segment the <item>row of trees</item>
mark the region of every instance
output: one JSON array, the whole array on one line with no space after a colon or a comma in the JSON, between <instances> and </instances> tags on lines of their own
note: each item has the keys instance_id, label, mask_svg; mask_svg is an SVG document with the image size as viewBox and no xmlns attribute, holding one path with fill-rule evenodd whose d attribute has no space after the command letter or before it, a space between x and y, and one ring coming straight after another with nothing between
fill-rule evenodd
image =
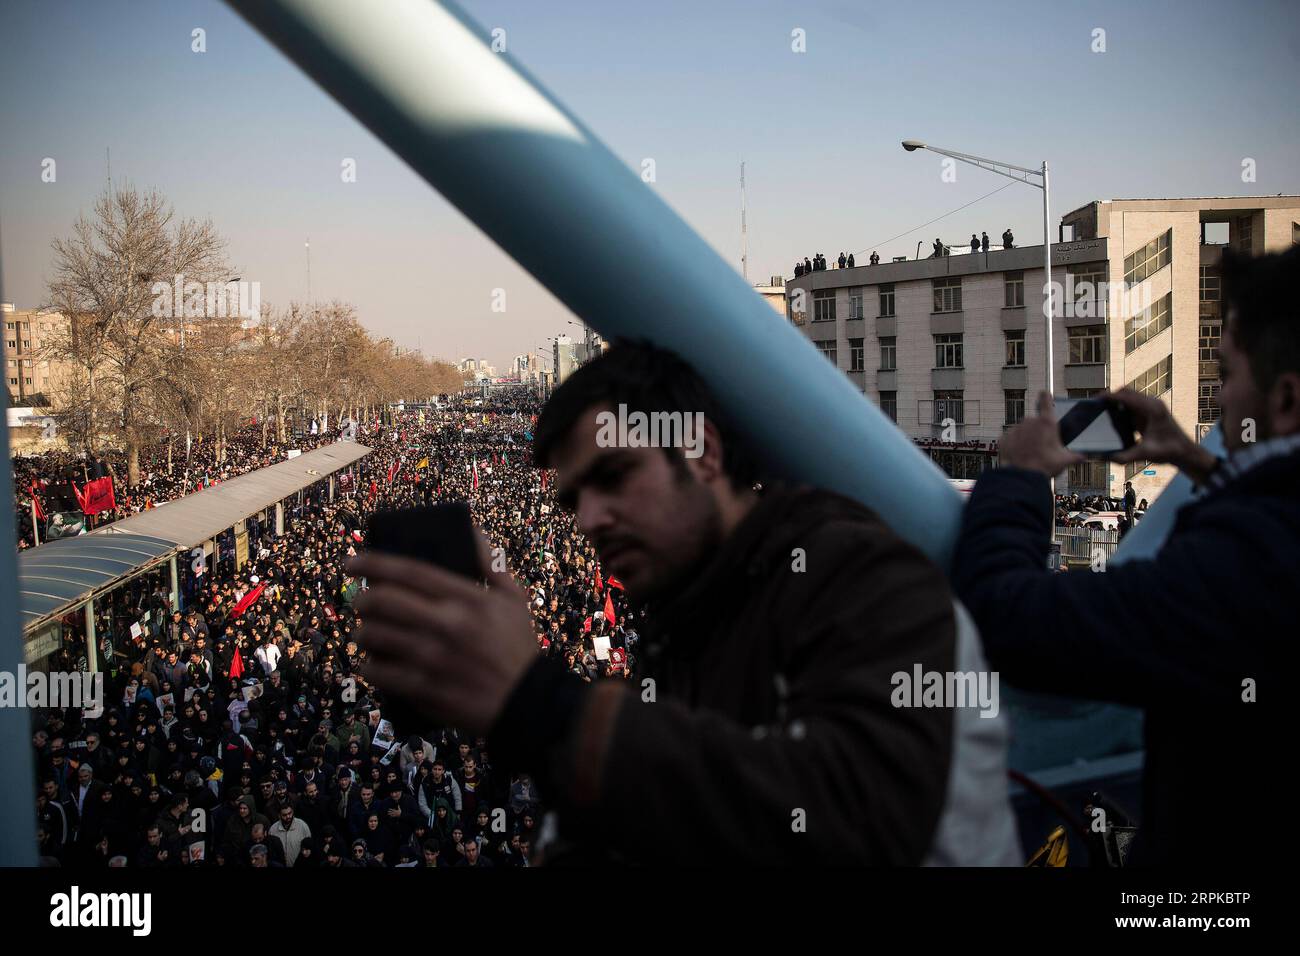
<instances>
[{"instance_id":1,"label":"row of trees","mask_svg":"<svg viewBox=\"0 0 1300 956\"><path fill-rule=\"evenodd\" d=\"M373 338L360 323L352 306L342 303L292 305L282 309L258 302L254 315L213 307L213 297L204 290L229 289L238 279L225 256L225 243L209 221L179 220L161 194L125 187L108 191L96 201L91 217L81 216L69 237L53 242L54 265L46 307L66 318L47 337L39 355L61 373L49 397L68 443L93 455L107 444L124 450L130 485L139 482L141 450L167 436L203 434L215 441L219 461L224 459L227 435L256 416L262 423L262 441L283 443L293 421L366 417L387 403L452 392L464 386L464 376L453 366L398 349L391 340ZM190 290L172 302L171 289Z\"/></svg>"}]
</instances>

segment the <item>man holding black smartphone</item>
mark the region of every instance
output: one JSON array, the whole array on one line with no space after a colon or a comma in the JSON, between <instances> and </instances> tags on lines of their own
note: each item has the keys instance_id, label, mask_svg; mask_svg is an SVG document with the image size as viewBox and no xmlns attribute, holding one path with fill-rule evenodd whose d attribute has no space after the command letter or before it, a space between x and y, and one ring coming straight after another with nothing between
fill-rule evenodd
<instances>
[{"instance_id":1,"label":"man holding black smartphone","mask_svg":"<svg viewBox=\"0 0 1300 956\"><path fill-rule=\"evenodd\" d=\"M1008 431L999 446L1000 467L981 476L967 506L952 575L957 592L977 619L991 660L1007 681L1025 689L1144 707L1147 768L1135 861L1165 864L1236 864L1273 854L1271 830L1285 817L1283 767L1273 743L1278 731L1266 709L1278 698L1281 648L1295 632L1294 587L1300 576L1300 323L1293 292L1300 273L1300 247L1281 254L1250 259L1224 252L1223 279L1227 318L1220 350L1222 427L1228 458L1221 461L1182 432L1161 400L1124 389L1112 397L1128 409L1142 441L1110 457L1112 461L1173 463L1199 487L1198 495L1180 510L1170 535L1155 558L1131 561L1099 573L1052 574L1042 570L1052 535L1051 478L1084 458L1063 446L1049 395L1040 396L1039 413Z\"/></svg>"},{"instance_id":2,"label":"man holding black smartphone","mask_svg":"<svg viewBox=\"0 0 1300 956\"><path fill-rule=\"evenodd\" d=\"M1004 724L994 699L986 709L898 692L915 675L988 674L969 617L955 604L941 571L866 507L827 491L758 483L758 463L695 371L673 354L648 346L619 344L575 372L552 396L535 428L534 461L555 470L555 496L599 554L604 574L618 579L643 624L635 680L580 679L555 659L539 656L526 596L480 541L479 566L489 586L428 562L376 551L357 556L349 572L368 578L369 590L358 599L368 680L427 714L488 738L499 768L533 774L542 804L558 809L560 839L547 857L590 862L699 863L698 842L683 834L709 833L711 858L719 863L809 865L1019 864L1020 857L1007 795ZM652 445L619 438L601 425L604 415L691 415L697 440Z\"/></svg>"}]
</instances>

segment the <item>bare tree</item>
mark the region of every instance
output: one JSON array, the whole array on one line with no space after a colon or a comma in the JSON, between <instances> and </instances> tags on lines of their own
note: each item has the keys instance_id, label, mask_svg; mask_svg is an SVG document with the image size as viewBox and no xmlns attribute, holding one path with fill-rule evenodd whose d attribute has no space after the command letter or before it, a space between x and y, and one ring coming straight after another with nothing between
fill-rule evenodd
<instances>
[{"instance_id":1,"label":"bare tree","mask_svg":"<svg viewBox=\"0 0 1300 956\"><path fill-rule=\"evenodd\" d=\"M55 272L48 284L50 305L70 317L66 341L57 341L51 349L84 371L89 388L88 440L92 447L101 430L118 437L127 451L128 485L138 484L140 447L162 425L157 409L176 394L178 383L161 378L176 369L167 351L175 346L165 332L180 326L182 335L189 319L204 320L208 283L224 285L232 275L224 256L224 243L209 221L175 220L171 207L157 191L143 194L128 186L104 193L95 203L92 217L80 216L69 238L54 240ZM186 284L198 283L198 295L186 290ZM178 297L173 293L179 283L183 293Z\"/></svg>"}]
</instances>

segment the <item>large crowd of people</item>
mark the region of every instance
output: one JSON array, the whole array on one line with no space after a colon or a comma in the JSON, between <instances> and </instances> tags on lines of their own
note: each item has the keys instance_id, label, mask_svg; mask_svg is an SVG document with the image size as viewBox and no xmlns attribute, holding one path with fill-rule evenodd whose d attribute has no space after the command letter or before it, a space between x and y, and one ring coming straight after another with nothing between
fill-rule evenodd
<instances>
[{"instance_id":1,"label":"large crowd of people","mask_svg":"<svg viewBox=\"0 0 1300 956\"><path fill-rule=\"evenodd\" d=\"M584 680L627 678L635 664L637 634L617 581L604 580L592 549L554 502L546 474L532 467L528 448L538 403L521 389L502 399L457 398L442 408L404 413L391 426L363 428L358 439L372 448L332 501L317 493L287 516L283 535L259 534L243 567L220 561L181 613L170 614L163 591L125 588L119 598L137 606L110 621L135 622L148 607L161 607L134 636L126 624L100 628L100 667L106 675L104 714L85 720L80 710L38 712L32 740L39 790L36 796L41 853L47 862L71 866L528 866L532 860L544 797L529 776L495 762L484 741L445 725L396 726L386 715L384 692L360 678L354 600L363 586L342 568L362 541L372 511L459 499L469 501L476 522L528 592L539 653L561 661ZM69 642L48 664L55 671L81 667L76 642ZM227 474L260 466L252 449Z\"/></svg>"},{"instance_id":2,"label":"large crowd of people","mask_svg":"<svg viewBox=\"0 0 1300 956\"><path fill-rule=\"evenodd\" d=\"M15 498L15 527L20 551L57 536L50 533L54 515L78 510L72 487L84 488L89 481L102 475L111 478L115 487L114 506L94 515L91 523L97 528L273 463L281 450L273 440L264 439L261 424L255 421L226 439L220 451L211 437L192 436L188 456L183 435L144 449L140 457L140 481L133 487L126 487L127 459L121 450L107 449L95 456L58 450L12 458ZM292 440L292 447L306 451L334 438L317 428L314 435L308 428Z\"/></svg>"}]
</instances>

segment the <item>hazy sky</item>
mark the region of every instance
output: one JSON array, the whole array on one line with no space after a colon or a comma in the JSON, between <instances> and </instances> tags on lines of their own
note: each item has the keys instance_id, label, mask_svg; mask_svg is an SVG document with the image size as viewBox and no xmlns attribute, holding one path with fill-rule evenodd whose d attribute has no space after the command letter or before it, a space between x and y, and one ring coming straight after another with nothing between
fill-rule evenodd
<instances>
[{"instance_id":1,"label":"hazy sky","mask_svg":"<svg viewBox=\"0 0 1300 956\"><path fill-rule=\"evenodd\" d=\"M981 196L1008 181L962 166L955 183L941 182L938 155L902 152L899 140L915 138L1028 166L1047 158L1053 169L1053 218L1092 199L1300 193L1300 6L1293 2L882 2L746 0L472 0L464 6L485 30L505 28L510 51L633 167L653 157L659 193L739 270L739 161L746 160L751 282L791 272L793 259L819 251L912 255L918 240L964 240L972 231L1013 229L1022 245L1041 241L1041 193L1017 184L937 224L886 244L887 239ZM105 186L108 147L114 181L161 189L181 216L212 217L241 276L261 282L262 300L280 304L308 295L304 241L310 236L312 297L352 301L369 329L443 358L484 357L499 367L569 328L564 308L230 10L215 0L0 0L0 225L5 299L26 308L43 302L51 246ZM491 289L507 289L507 313L491 312ZM357 160L358 182L340 181L342 158ZM191 52L191 30L206 30L207 53ZM57 161L57 182L40 181L45 157ZM1257 182L1242 183L1241 162L1256 159ZM806 31L807 53L790 51L794 28ZM1105 29L1105 53L1092 52L1096 28Z\"/></svg>"}]
</instances>

